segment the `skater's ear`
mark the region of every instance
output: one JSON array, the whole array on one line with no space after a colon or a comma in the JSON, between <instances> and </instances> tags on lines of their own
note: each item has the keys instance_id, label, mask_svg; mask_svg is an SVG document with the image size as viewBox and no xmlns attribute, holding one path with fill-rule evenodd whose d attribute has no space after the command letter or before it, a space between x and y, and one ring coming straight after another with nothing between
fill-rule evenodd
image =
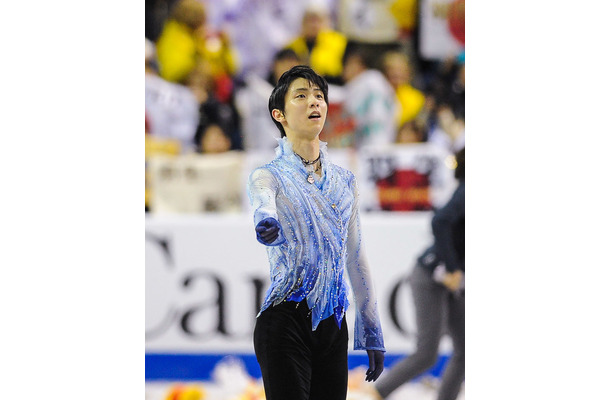
<instances>
[{"instance_id":1,"label":"skater's ear","mask_svg":"<svg viewBox=\"0 0 610 400\"><path fill-rule=\"evenodd\" d=\"M272 116L274 120L280 123L284 122L285 120L284 113L278 109L273 109L272 112Z\"/></svg>"}]
</instances>

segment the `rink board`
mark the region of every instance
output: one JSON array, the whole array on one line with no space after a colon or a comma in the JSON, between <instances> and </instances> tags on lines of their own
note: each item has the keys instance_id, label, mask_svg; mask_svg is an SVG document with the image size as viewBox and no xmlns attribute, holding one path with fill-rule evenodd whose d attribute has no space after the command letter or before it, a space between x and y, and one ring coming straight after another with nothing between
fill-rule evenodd
<instances>
[{"instance_id":1,"label":"rink board","mask_svg":"<svg viewBox=\"0 0 610 400\"><path fill-rule=\"evenodd\" d=\"M146 220L146 271L145 275L146 315L146 380L199 380L208 378L219 361L229 355L238 357L252 377L259 377L260 373L252 345L252 333L257 312L268 285L268 265L265 247L256 242L251 216L244 213L231 215L165 216L148 216ZM432 215L428 212L362 214L363 240L375 284L387 353L386 358L388 367L399 358L412 353L414 349L416 329L411 294L407 280L415 259L431 241L430 219ZM350 350L349 369L368 363L365 352ZM432 373L440 371L450 351L450 344L445 338L441 344L441 355ZM354 324L353 306L347 312L351 350Z\"/></svg>"}]
</instances>

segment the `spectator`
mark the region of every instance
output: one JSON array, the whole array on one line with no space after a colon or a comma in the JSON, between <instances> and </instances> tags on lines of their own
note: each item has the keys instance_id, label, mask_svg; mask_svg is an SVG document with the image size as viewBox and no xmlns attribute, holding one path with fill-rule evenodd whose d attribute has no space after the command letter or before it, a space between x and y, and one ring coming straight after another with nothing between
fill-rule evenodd
<instances>
[{"instance_id":1,"label":"spectator","mask_svg":"<svg viewBox=\"0 0 610 400\"><path fill-rule=\"evenodd\" d=\"M346 35L349 44L357 45L374 61L373 68L382 70L381 55L388 51L400 51L407 54L412 63L411 68L416 72L419 59L414 45L417 39L413 36L416 31L418 0L338 0L338 26L340 31Z\"/></svg>"},{"instance_id":2,"label":"spectator","mask_svg":"<svg viewBox=\"0 0 610 400\"><path fill-rule=\"evenodd\" d=\"M200 0L179 0L172 10L168 19L165 23L157 43L158 58L160 66L160 73L163 78L173 82L184 83L191 72L203 62L208 64L215 83L215 89L219 98L224 101L232 90L231 83L231 78L237 70L237 63L236 56L227 34L223 32L216 33L207 28L206 19L206 11Z\"/></svg>"},{"instance_id":3,"label":"spectator","mask_svg":"<svg viewBox=\"0 0 610 400\"><path fill-rule=\"evenodd\" d=\"M161 32L165 20L168 16L168 12L172 7L176 0L145 0L145 37L153 42L157 40Z\"/></svg>"},{"instance_id":4,"label":"spectator","mask_svg":"<svg viewBox=\"0 0 610 400\"><path fill-rule=\"evenodd\" d=\"M394 90L382 73L371 67L371 60L367 59L361 49L357 45L346 49L344 57L343 77L345 81L343 109L346 114L355 121L355 128L351 146L357 149L369 145L387 145L395 142L397 130L396 119L395 115L397 107Z\"/></svg>"},{"instance_id":5,"label":"spectator","mask_svg":"<svg viewBox=\"0 0 610 400\"><path fill-rule=\"evenodd\" d=\"M461 119L465 119L465 66L464 62L453 58L449 58L438 64L436 71L435 78L431 86L431 92L434 96L439 108L445 106L449 108L453 114L455 118Z\"/></svg>"},{"instance_id":6,"label":"spectator","mask_svg":"<svg viewBox=\"0 0 610 400\"><path fill-rule=\"evenodd\" d=\"M297 55L292 49L283 49L276 53L270 70L266 80L253 73L249 74L245 79L245 86L237 90L235 101L240 117L243 140L245 150L271 150L277 146L278 133L272 119L268 117L267 103L274 87L283 73L293 67L301 63Z\"/></svg>"},{"instance_id":7,"label":"spectator","mask_svg":"<svg viewBox=\"0 0 610 400\"><path fill-rule=\"evenodd\" d=\"M206 154L210 154L223 153L229 151L231 148L231 141L222 129L217 125L210 125L204 132L200 141L200 152Z\"/></svg>"},{"instance_id":8,"label":"spectator","mask_svg":"<svg viewBox=\"0 0 610 400\"><path fill-rule=\"evenodd\" d=\"M147 131L151 137L167 139L175 139L180 142L181 152L186 153L194 150L193 141L198 124L197 100L188 88L181 85L169 82L158 76L155 64L155 51L154 44L145 38L145 106Z\"/></svg>"},{"instance_id":9,"label":"spectator","mask_svg":"<svg viewBox=\"0 0 610 400\"><path fill-rule=\"evenodd\" d=\"M465 65L461 62L457 62L452 57L439 64L435 79L431 87L432 98L435 105L432 110L432 121L428 141L436 144L454 152L465 146Z\"/></svg>"},{"instance_id":10,"label":"spectator","mask_svg":"<svg viewBox=\"0 0 610 400\"><path fill-rule=\"evenodd\" d=\"M412 120L403 124L399 129L397 134L396 143L399 144L422 143L427 141L427 128L424 121L418 120Z\"/></svg>"},{"instance_id":11,"label":"spectator","mask_svg":"<svg viewBox=\"0 0 610 400\"><path fill-rule=\"evenodd\" d=\"M231 34L232 42L238 54L240 62L240 69L236 77L240 80L251 74L255 74L261 78L265 78L270 69L275 53L282 48L300 33L303 11L309 0L233 0L229 1L207 1L209 25L221 26Z\"/></svg>"},{"instance_id":12,"label":"spectator","mask_svg":"<svg viewBox=\"0 0 610 400\"><path fill-rule=\"evenodd\" d=\"M210 137L213 138L212 142L220 144L217 146L212 146L216 149L223 149L228 140L228 150L232 149L237 150L242 148L238 125L239 124L237 112L231 102L223 102L219 101L213 89L213 78L207 68L202 64L190 73L187 79L187 84L197 99L198 105L198 123L194 139L194 143L198 152L204 153L209 151L205 150L207 145L209 149Z\"/></svg>"},{"instance_id":13,"label":"spectator","mask_svg":"<svg viewBox=\"0 0 610 400\"><path fill-rule=\"evenodd\" d=\"M431 130L427 141L430 143L434 143L452 152L465 146L465 123L464 119L456 117L449 105L444 104L438 107L436 113L436 118L437 122Z\"/></svg>"},{"instance_id":14,"label":"spectator","mask_svg":"<svg viewBox=\"0 0 610 400\"><path fill-rule=\"evenodd\" d=\"M445 98L441 100L448 105L457 119L465 119L465 64L463 63L458 64L457 70L454 78L446 93Z\"/></svg>"},{"instance_id":15,"label":"spectator","mask_svg":"<svg viewBox=\"0 0 610 400\"><path fill-rule=\"evenodd\" d=\"M306 8L303 15L301 32L299 36L289 43L286 47L294 50L300 58L302 63L308 65L319 74L326 78L329 84L337 84L341 83L342 68L342 58L346 49L347 41L346 37L341 33L332 29L331 24L330 11L327 5L320 2L311 2Z\"/></svg>"},{"instance_id":16,"label":"spectator","mask_svg":"<svg viewBox=\"0 0 610 400\"><path fill-rule=\"evenodd\" d=\"M402 126L406 123L415 119L418 114L422 111L426 99L422 92L411 85L411 72L408 57L404 53L397 51L390 51L385 53L382 59L383 72L396 93L397 102L399 105L397 115L397 120L398 126Z\"/></svg>"}]
</instances>

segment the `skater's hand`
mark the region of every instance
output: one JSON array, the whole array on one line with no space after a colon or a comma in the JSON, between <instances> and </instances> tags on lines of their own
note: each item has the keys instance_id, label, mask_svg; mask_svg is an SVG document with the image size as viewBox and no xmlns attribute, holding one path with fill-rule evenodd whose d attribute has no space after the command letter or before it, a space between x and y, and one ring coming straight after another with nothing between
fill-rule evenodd
<instances>
[{"instance_id":1,"label":"skater's hand","mask_svg":"<svg viewBox=\"0 0 610 400\"><path fill-rule=\"evenodd\" d=\"M463 278L463 272L460 270L456 270L455 272L449 273L446 274L443 279L443 284L450 290L454 292L458 290L460 287L461 282Z\"/></svg>"},{"instance_id":2,"label":"skater's hand","mask_svg":"<svg viewBox=\"0 0 610 400\"><path fill-rule=\"evenodd\" d=\"M280 227L279 223L276 219L269 217L271 218L266 218L259 222L255 229L257 235L257 239L261 244L269 245L275 241L279 235Z\"/></svg>"},{"instance_id":3,"label":"skater's hand","mask_svg":"<svg viewBox=\"0 0 610 400\"><path fill-rule=\"evenodd\" d=\"M366 376L365 380L368 382L375 382L382 372L384 368L384 360L385 356L383 351L375 350L367 350L369 361L369 368L366 372Z\"/></svg>"}]
</instances>

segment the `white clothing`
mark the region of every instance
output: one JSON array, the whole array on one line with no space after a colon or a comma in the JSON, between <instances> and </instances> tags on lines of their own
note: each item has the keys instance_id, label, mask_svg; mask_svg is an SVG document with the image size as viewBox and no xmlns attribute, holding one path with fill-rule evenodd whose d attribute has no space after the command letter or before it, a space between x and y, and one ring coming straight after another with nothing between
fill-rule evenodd
<instances>
[{"instance_id":1,"label":"white clothing","mask_svg":"<svg viewBox=\"0 0 610 400\"><path fill-rule=\"evenodd\" d=\"M247 151L254 150L274 150L277 146L277 140L280 136L280 131L275 125L268 110L268 101L273 89L270 83L254 74L251 74L246 77L246 86L237 91L235 97L235 105L240 116L243 148Z\"/></svg>"},{"instance_id":2,"label":"white clothing","mask_svg":"<svg viewBox=\"0 0 610 400\"><path fill-rule=\"evenodd\" d=\"M181 143L181 149L183 153L195 150L194 138L199 120L198 101L189 89L181 85L169 82L153 74L145 74L145 109L150 128L150 134L159 138L178 139Z\"/></svg>"},{"instance_id":3,"label":"white clothing","mask_svg":"<svg viewBox=\"0 0 610 400\"><path fill-rule=\"evenodd\" d=\"M363 72L345 84L344 88L345 100L343 105L345 112L353 118L356 124L354 135L354 144L356 148L372 145L388 145L394 143L397 131L395 116L397 106L395 92L382 73L377 70L371 69Z\"/></svg>"}]
</instances>

